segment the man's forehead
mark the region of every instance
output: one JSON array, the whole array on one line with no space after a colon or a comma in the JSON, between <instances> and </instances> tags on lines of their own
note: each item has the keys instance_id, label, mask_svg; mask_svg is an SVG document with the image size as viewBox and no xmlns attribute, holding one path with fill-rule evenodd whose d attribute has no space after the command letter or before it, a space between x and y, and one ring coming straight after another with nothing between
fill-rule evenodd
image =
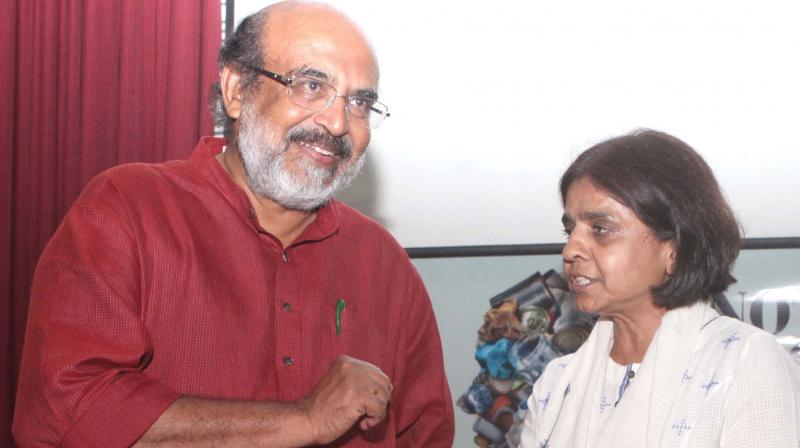
<instances>
[{"instance_id":1,"label":"man's forehead","mask_svg":"<svg viewBox=\"0 0 800 448\"><path fill-rule=\"evenodd\" d=\"M328 40L333 45L339 44L354 45L370 50L368 40L356 23L338 11L329 7L321 5L302 5L302 7L280 8L275 11L271 11L267 18L267 31L269 40L289 39L294 40L306 38L314 40L319 38L321 45L326 45Z\"/></svg>"},{"instance_id":2,"label":"man's forehead","mask_svg":"<svg viewBox=\"0 0 800 448\"><path fill-rule=\"evenodd\" d=\"M286 74L301 74L317 78L336 85L340 80L346 82L351 88L368 89L377 89L379 77L378 69L374 58L361 54L355 54L351 51L345 50L338 50L336 46L319 46L318 42L296 41L287 43L278 47L272 46L267 50L266 64L270 69L282 71Z\"/></svg>"},{"instance_id":3,"label":"man's forehead","mask_svg":"<svg viewBox=\"0 0 800 448\"><path fill-rule=\"evenodd\" d=\"M305 65L321 66L325 69L326 60L331 65L339 64L369 72L377 79L377 61L369 43L359 28L349 19L336 10L324 5L302 4L286 6L270 13L264 39L267 57L275 62L282 62L290 64L295 68ZM333 72L333 66L327 70Z\"/></svg>"}]
</instances>

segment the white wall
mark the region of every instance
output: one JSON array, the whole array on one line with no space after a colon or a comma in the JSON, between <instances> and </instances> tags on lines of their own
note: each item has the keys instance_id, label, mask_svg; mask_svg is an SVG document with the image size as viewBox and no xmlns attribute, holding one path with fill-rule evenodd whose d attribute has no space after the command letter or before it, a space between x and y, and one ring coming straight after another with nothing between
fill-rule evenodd
<instances>
[{"instance_id":1,"label":"white wall","mask_svg":"<svg viewBox=\"0 0 800 448\"><path fill-rule=\"evenodd\" d=\"M360 23L372 40L381 62L381 99L390 106L392 116L374 135L366 171L342 197L383 222L405 247L562 242L556 181L573 157L594 142L640 127L658 128L682 138L704 155L717 174L745 228L747 237L800 236L800 25L800 5L793 1L740 2L723 0L652 2L628 0L553 2L387 1L337 0L331 2ZM236 22L269 2L236 0Z\"/></svg>"}]
</instances>

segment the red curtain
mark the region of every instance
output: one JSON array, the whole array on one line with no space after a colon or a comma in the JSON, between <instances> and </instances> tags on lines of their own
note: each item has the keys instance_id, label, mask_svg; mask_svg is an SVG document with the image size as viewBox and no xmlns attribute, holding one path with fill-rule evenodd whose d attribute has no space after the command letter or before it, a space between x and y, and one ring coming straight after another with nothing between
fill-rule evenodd
<instances>
[{"instance_id":1,"label":"red curtain","mask_svg":"<svg viewBox=\"0 0 800 448\"><path fill-rule=\"evenodd\" d=\"M0 303L0 340L4 346L0 363L0 446L13 446L10 436L17 373L24 332L31 279L39 255L61 219L88 180L101 171L117 164L138 161L146 162L188 157L200 135L209 135L213 128L207 104L208 89L217 76L216 55L221 40L220 0L3 0L0 4L0 152Z\"/></svg>"}]
</instances>

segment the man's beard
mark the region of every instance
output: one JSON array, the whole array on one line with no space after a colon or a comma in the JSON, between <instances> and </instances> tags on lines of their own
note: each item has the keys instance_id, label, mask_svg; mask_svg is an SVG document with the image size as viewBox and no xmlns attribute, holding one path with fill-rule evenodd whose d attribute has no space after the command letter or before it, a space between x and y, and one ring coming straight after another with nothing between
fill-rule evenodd
<instances>
[{"instance_id":1,"label":"man's beard","mask_svg":"<svg viewBox=\"0 0 800 448\"><path fill-rule=\"evenodd\" d=\"M255 194L272 200L286 208L303 211L313 211L326 203L335 192L349 185L359 172L365 160L363 152L356 160L349 160L352 156L352 144L348 136L334 137L325 131L318 129L306 129L298 125L291 128L285 137L272 126L271 122L258 116L251 104L244 104L239 121L238 148L246 176L247 185ZM322 144L333 151L340 162L329 168L319 167L311 161L299 156L294 160L301 173L293 173L286 165L287 152L290 144L301 141ZM336 174L341 166L341 172Z\"/></svg>"}]
</instances>

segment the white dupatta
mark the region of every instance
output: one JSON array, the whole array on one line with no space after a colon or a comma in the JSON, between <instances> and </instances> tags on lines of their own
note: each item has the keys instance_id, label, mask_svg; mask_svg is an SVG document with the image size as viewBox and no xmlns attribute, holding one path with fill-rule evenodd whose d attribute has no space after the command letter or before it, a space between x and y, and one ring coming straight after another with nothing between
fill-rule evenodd
<instances>
[{"instance_id":1,"label":"white dupatta","mask_svg":"<svg viewBox=\"0 0 800 448\"><path fill-rule=\"evenodd\" d=\"M742 354L745 340L755 333L762 331L733 319L721 317L705 302L666 312L634 378L610 415L603 415L601 400L613 335L613 327L610 321L598 321L589 338L577 352L552 361L536 384L528 402L529 412L525 421L520 448L637 447L717 446L722 426L722 412L726 396ZM799 373L792 381L796 386Z\"/></svg>"}]
</instances>

